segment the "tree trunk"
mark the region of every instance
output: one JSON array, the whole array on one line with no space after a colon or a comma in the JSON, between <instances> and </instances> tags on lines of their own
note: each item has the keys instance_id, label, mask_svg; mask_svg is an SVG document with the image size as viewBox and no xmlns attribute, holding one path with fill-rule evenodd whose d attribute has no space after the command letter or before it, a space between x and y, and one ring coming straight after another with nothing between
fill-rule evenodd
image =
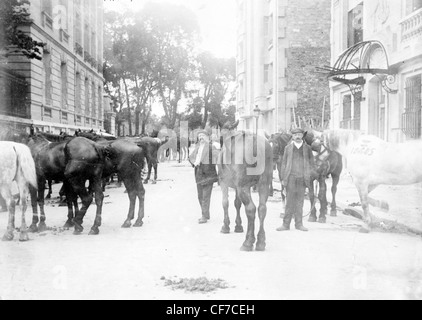
<instances>
[{"instance_id":1,"label":"tree trunk","mask_svg":"<svg viewBox=\"0 0 422 320\"><path fill-rule=\"evenodd\" d=\"M137 110L135 113L135 135L138 136L139 136L140 120L140 112Z\"/></svg>"},{"instance_id":2,"label":"tree trunk","mask_svg":"<svg viewBox=\"0 0 422 320\"><path fill-rule=\"evenodd\" d=\"M132 119L130 105L130 99L128 87L125 79L123 77L123 82L125 87L125 91L127 104L128 112L128 118L129 132L129 136L131 136L133 135L132 124Z\"/></svg>"}]
</instances>

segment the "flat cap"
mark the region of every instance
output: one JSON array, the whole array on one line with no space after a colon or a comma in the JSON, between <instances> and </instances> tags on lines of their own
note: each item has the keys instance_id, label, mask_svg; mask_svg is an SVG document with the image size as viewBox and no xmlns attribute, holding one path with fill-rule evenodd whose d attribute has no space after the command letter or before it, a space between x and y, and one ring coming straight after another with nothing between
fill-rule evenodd
<instances>
[{"instance_id":1,"label":"flat cap","mask_svg":"<svg viewBox=\"0 0 422 320\"><path fill-rule=\"evenodd\" d=\"M300 134L298 133L304 134L304 130L300 128L296 128L291 130L291 134Z\"/></svg>"}]
</instances>

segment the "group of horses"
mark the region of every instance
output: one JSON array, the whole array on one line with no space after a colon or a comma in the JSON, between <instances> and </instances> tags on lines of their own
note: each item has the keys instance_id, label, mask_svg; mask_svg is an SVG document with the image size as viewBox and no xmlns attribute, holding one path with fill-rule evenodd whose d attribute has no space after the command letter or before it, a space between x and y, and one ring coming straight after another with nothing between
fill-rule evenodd
<instances>
[{"instance_id":1,"label":"group of horses","mask_svg":"<svg viewBox=\"0 0 422 320\"><path fill-rule=\"evenodd\" d=\"M12 241L15 227L14 218L16 204L12 191L12 183L17 184L20 195L20 203L22 210L21 241L27 240L25 216L27 206L26 197L30 193L33 212L32 223L29 228L33 232L47 230L44 206L44 196L46 181L62 181L68 209L68 217L65 227L74 227L74 235L83 233L83 220L88 209L94 200L97 206L95 220L89 235L98 235L101 224L104 180L116 173L126 187L130 203L128 215L122 226L129 229L135 216L135 199L139 199L138 217L133 227L143 226L145 193L143 182L147 183L154 167L156 180L159 149L167 142L152 137L109 139L92 132L78 132L73 136L62 135L58 136L38 132L34 133L14 133L3 139L15 142L1 141L0 146L3 150L0 157L0 194L5 199L9 213L9 224L3 240ZM421 143L389 144L377 138L352 131L327 131L323 133L310 130L304 138L315 153L316 172L313 178L319 185L320 214L317 218L315 190L308 190L312 207L309 221L325 223L328 209L326 178L332 176L332 190L331 215L335 217L337 208L335 197L343 165L343 157L347 158L348 168L358 189L364 211L364 225L361 232L369 232L372 222L369 207L371 200L368 195L379 184L410 184L422 181L422 172L414 172L422 151ZM222 147L218 164L219 180L223 195L224 221L222 233L230 233L229 202L228 192L230 187L236 190L235 206L237 211L235 232L244 232L240 215L241 206L244 205L248 222L246 237L241 249L245 251L252 251L256 242L256 251L265 251L266 243L264 223L267 212L267 202L273 191L273 171L276 167L280 173L284 150L291 140L291 135L284 133L276 134L269 138L236 130L236 126L230 125L222 129ZM254 186L259 194L258 209L253 201L251 191ZM414 149L419 148L412 158L402 158L409 148ZM141 180L146 161L150 172L145 181ZM256 240L255 233L255 219L257 210L260 224ZM78 208L78 198L81 198L82 207ZM386 164L384 159L397 159ZM406 180L399 172L408 173Z\"/></svg>"}]
</instances>

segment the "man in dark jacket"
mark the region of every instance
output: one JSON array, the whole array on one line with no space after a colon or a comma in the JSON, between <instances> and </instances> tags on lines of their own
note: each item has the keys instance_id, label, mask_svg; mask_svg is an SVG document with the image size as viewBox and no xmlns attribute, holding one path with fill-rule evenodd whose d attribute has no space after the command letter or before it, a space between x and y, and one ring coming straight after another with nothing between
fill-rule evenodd
<instances>
[{"instance_id":1,"label":"man in dark jacket","mask_svg":"<svg viewBox=\"0 0 422 320\"><path fill-rule=\"evenodd\" d=\"M301 129L295 129L291 131L293 142L286 147L283 159L281 174L283 184L286 188L287 195L286 202L286 210L283 225L276 231L285 231L290 230L290 226L293 216L295 216L295 226L297 230L304 231L309 231L303 225L303 212L304 200L306 188L312 191L312 176L315 170L314 158L311 147L304 142L304 131Z\"/></svg>"},{"instance_id":2,"label":"man in dark jacket","mask_svg":"<svg viewBox=\"0 0 422 320\"><path fill-rule=\"evenodd\" d=\"M218 177L216 169L216 166L218 154L218 150L210 140L209 133L203 130L198 133L198 138L199 142L190 157L190 162L195 169L195 177L197 185L198 197L202 212L202 216L198 223L202 224L207 223L210 218L210 206L213 187L214 183L218 182Z\"/></svg>"}]
</instances>

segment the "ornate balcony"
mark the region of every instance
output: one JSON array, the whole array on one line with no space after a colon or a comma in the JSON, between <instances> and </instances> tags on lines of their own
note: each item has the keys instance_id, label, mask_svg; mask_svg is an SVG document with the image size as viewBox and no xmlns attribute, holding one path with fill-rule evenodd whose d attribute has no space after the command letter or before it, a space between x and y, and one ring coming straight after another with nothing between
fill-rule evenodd
<instances>
[{"instance_id":1,"label":"ornate balcony","mask_svg":"<svg viewBox=\"0 0 422 320\"><path fill-rule=\"evenodd\" d=\"M402 42L412 39L416 37L422 37L422 9L419 9L413 13L405 19L400 23L402 28Z\"/></svg>"}]
</instances>

